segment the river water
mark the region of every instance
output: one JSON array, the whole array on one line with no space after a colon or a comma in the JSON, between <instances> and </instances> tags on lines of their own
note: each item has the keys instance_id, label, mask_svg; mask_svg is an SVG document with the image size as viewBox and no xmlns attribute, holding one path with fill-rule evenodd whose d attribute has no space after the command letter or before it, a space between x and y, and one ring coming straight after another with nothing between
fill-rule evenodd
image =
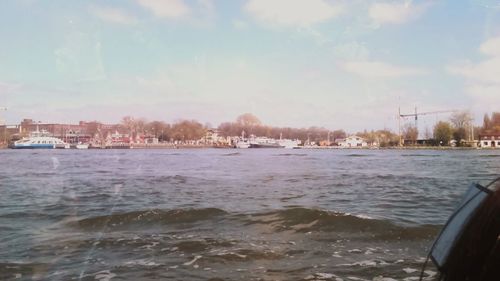
<instances>
[{"instance_id":1,"label":"river water","mask_svg":"<svg viewBox=\"0 0 500 281\"><path fill-rule=\"evenodd\" d=\"M500 150L379 150L193 149L189 150L0 150L0 280L334 280L417 280L429 246L471 182L486 183L500 172ZM436 270L431 267L425 272L426 280L432 280Z\"/></svg>"}]
</instances>

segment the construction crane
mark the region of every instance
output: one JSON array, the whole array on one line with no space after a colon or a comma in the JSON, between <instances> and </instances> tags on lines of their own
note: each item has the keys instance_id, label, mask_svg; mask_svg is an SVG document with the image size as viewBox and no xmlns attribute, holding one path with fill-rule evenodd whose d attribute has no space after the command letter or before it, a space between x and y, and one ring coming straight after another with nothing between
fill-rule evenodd
<instances>
[{"instance_id":1,"label":"construction crane","mask_svg":"<svg viewBox=\"0 0 500 281\"><path fill-rule=\"evenodd\" d=\"M415 107L415 112L410 114L401 114L401 111L399 107L398 109L399 129L399 139L400 146L402 146L402 142L401 125L401 118L414 117L415 123L415 128L419 129L418 128L418 116L423 115L428 115L446 113L451 113L459 111L457 110L445 110L435 111L423 112L419 112L417 111L417 107Z\"/></svg>"},{"instance_id":2,"label":"construction crane","mask_svg":"<svg viewBox=\"0 0 500 281\"><path fill-rule=\"evenodd\" d=\"M0 117L0 125L2 122L4 127L3 134L4 138L3 143L7 144L7 125L5 121L3 121ZM5 107L0 107L0 111L7 111L7 108Z\"/></svg>"},{"instance_id":3,"label":"construction crane","mask_svg":"<svg viewBox=\"0 0 500 281\"><path fill-rule=\"evenodd\" d=\"M7 111L7 108L5 107L0 107L0 111ZM0 122L2 122L3 121L0 117ZM5 123L4 121L3 123Z\"/></svg>"}]
</instances>

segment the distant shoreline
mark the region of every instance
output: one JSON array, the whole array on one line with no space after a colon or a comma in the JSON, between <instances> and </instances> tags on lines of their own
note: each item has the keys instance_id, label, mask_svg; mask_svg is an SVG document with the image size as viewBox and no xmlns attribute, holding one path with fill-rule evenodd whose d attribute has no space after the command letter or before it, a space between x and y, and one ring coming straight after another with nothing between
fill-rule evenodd
<instances>
[{"instance_id":1,"label":"distant shoreline","mask_svg":"<svg viewBox=\"0 0 500 281\"><path fill-rule=\"evenodd\" d=\"M276 148L277 149L289 151L290 150L493 150L491 151L499 150L500 152L500 148L496 148L464 147L435 147L431 146L413 147L344 147L335 147L319 146L317 147L302 147L294 149ZM134 150L143 150L156 149L160 150L167 149L217 149L244 150L267 150L268 148L264 149L262 148L249 148L245 149L230 147L223 147L187 145L151 145L143 146L145 145L134 146L134 145L129 148L125 148L125 150L129 149ZM85 150L114 150L119 148L90 148L88 149L82 149ZM0 146L0 150L11 150L11 148L4 146ZM83 150L81 149L56 149L59 150ZM38 149L22 149L25 150L40 150ZM120 150L124 150L122 147Z\"/></svg>"}]
</instances>

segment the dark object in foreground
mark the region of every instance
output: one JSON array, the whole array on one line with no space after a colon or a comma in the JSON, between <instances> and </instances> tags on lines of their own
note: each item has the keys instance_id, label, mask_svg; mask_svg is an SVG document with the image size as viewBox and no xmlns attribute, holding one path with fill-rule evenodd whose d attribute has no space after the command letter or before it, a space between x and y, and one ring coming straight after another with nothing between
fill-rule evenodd
<instances>
[{"instance_id":1,"label":"dark object in foreground","mask_svg":"<svg viewBox=\"0 0 500 281\"><path fill-rule=\"evenodd\" d=\"M458 207L448 220L432 246L429 256L440 271L439 280L450 281L468 280L473 281L491 281L500 279L500 177L484 187L478 184L472 184L469 188Z\"/></svg>"}]
</instances>

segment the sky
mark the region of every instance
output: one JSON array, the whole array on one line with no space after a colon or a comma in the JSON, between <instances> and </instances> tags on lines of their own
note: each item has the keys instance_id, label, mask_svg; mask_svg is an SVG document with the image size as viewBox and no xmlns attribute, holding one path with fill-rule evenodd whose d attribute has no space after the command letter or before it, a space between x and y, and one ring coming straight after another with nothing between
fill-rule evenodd
<instances>
[{"instance_id":1,"label":"sky","mask_svg":"<svg viewBox=\"0 0 500 281\"><path fill-rule=\"evenodd\" d=\"M0 117L8 124L17 124L25 117L44 122L73 123L82 120L98 120L108 123L117 123L126 115L170 122L182 119L193 119L216 126L221 122L234 121L239 114L251 112L267 125L299 127L319 126L331 129L343 129L349 132L385 128L397 131L398 106L402 113L425 112L455 110L469 110L480 125L485 114L500 110L500 0L410 0L388 1L360 0L53 0L3 0L0 4L0 107L7 107L7 111L0 111ZM448 119L449 113L423 115L419 120L419 129L432 128L436 121Z\"/></svg>"}]
</instances>

